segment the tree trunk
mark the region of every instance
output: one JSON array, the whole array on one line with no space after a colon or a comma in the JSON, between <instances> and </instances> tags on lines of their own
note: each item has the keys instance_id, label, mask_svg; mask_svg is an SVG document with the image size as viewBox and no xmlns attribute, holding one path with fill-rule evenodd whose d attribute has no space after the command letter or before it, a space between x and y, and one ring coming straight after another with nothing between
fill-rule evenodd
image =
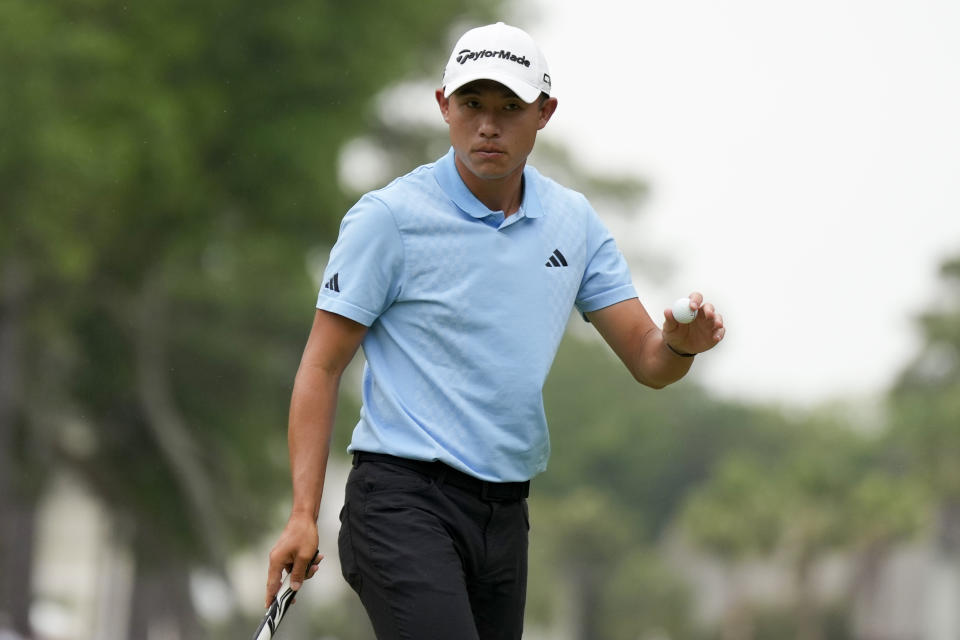
<instances>
[{"instance_id":1,"label":"tree trunk","mask_svg":"<svg viewBox=\"0 0 960 640\"><path fill-rule=\"evenodd\" d=\"M140 295L137 338L136 342L137 390L147 423L162 455L178 484L194 517L194 521L184 525L194 527L205 546L210 562L223 579L229 584L225 571L224 528L220 520L212 482L203 465L198 445L176 404L169 375L164 317L166 292L158 275L147 276Z\"/></svg>"},{"instance_id":2,"label":"tree trunk","mask_svg":"<svg viewBox=\"0 0 960 640\"><path fill-rule=\"evenodd\" d=\"M185 562L171 555L161 560L157 555L158 549L151 549L141 541L138 545L128 640L151 640L157 638L173 640L200 640L206 636L192 602L189 583L189 568Z\"/></svg>"},{"instance_id":3,"label":"tree trunk","mask_svg":"<svg viewBox=\"0 0 960 640\"><path fill-rule=\"evenodd\" d=\"M853 574L849 584L847 600L851 608L854 637L863 640L877 637L875 618L879 600L880 582L882 566L889 552L889 545L882 540L869 545L855 556Z\"/></svg>"},{"instance_id":4,"label":"tree trunk","mask_svg":"<svg viewBox=\"0 0 960 640\"><path fill-rule=\"evenodd\" d=\"M752 640L754 636L754 629L753 618L741 570L736 566L730 566L727 571L729 588L731 595L728 605L725 610L721 624L721 640Z\"/></svg>"},{"instance_id":5,"label":"tree trunk","mask_svg":"<svg viewBox=\"0 0 960 640\"><path fill-rule=\"evenodd\" d=\"M25 449L24 443L17 441L17 432L21 431L23 415L21 331L26 277L21 266L14 256L6 256L0 274L0 629L7 627L26 637L31 636L28 616L32 592L32 560L33 556L36 506L34 496L20 480L19 473L25 466L15 453Z\"/></svg>"},{"instance_id":6,"label":"tree trunk","mask_svg":"<svg viewBox=\"0 0 960 640\"><path fill-rule=\"evenodd\" d=\"M928 626L924 640L956 640L960 635L960 500L947 498L940 504L938 523L937 548L938 561L935 570L933 587L926 614L928 622Z\"/></svg>"},{"instance_id":7,"label":"tree trunk","mask_svg":"<svg viewBox=\"0 0 960 640\"><path fill-rule=\"evenodd\" d=\"M32 565L36 527L36 506L31 500L19 500L14 496L7 495L0 498L0 538L2 542L0 549L0 631L6 627L27 638L32 637L29 619L29 611L32 600Z\"/></svg>"},{"instance_id":8,"label":"tree trunk","mask_svg":"<svg viewBox=\"0 0 960 640\"><path fill-rule=\"evenodd\" d=\"M820 623L818 607L811 583L811 575L813 568L813 553L807 549L801 552L796 565L796 627L798 640L822 640L823 634Z\"/></svg>"},{"instance_id":9,"label":"tree trunk","mask_svg":"<svg viewBox=\"0 0 960 640\"><path fill-rule=\"evenodd\" d=\"M580 625L574 637L578 640L591 640L602 637L599 616L599 594L600 572L598 568L588 563L580 566L575 572L576 578L576 592L579 599Z\"/></svg>"},{"instance_id":10,"label":"tree trunk","mask_svg":"<svg viewBox=\"0 0 960 640\"><path fill-rule=\"evenodd\" d=\"M938 527L938 544L941 552L947 556L955 556L960 554L960 499L946 499L940 507Z\"/></svg>"}]
</instances>

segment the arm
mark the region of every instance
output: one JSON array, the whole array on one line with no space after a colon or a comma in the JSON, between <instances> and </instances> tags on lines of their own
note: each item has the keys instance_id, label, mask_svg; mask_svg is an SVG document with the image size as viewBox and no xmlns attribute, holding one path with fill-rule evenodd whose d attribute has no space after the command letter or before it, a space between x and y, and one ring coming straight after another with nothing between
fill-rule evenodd
<instances>
[{"instance_id":1,"label":"arm","mask_svg":"<svg viewBox=\"0 0 960 640\"><path fill-rule=\"evenodd\" d=\"M323 488L340 380L343 372L355 354L367 330L365 326L341 316L318 309L296 376L289 413L288 439L293 491L293 505L289 519L280 537L270 553L266 597L268 606L277 593L284 567L291 571L291 586L297 591L305 578L313 575L317 565L309 566L318 544L317 521Z\"/></svg>"},{"instance_id":2,"label":"arm","mask_svg":"<svg viewBox=\"0 0 960 640\"><path fill-rule=\"evenodd\" d=\"M634 298L588 313L588 318L622 361L637 381L653 388L661 388L682 378L690 368L693 358L679 356L669 348L668 344L681 353L696 354L710 349L722 340L725 330L722 318L711 304L703 304L703 296L696 292L690 295L691 301L700 310L694 322L684 325L675 321L671 310L665 310L665 319L662 329L657 327L639 300Z\"/></svg>"}]
</instances>

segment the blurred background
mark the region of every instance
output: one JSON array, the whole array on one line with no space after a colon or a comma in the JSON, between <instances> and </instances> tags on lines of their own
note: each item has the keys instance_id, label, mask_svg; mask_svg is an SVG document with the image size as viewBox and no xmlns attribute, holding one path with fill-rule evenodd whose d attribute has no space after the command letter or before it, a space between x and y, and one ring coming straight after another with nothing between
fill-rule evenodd
<instances>
[{"instance_id":1,"label":"blurred background","mask_svg":"<svg viewBox=\"0 0 960 640\"><path fill-rule=\"evenodd\" d=\"M531 577L525 638L566 640L957 640L960 636L960 128L960 5L950 0L874 0L619 2L422 0L416 3L315 1L122 3L110 0L0 1L0 639L182 640L250 637L261 614L267 554L290 508L285 435L288 395L312 317L321 272L344 211L364 192L443 154L449 144L432 96L454 39L466 28L501 19L528 29L546 52L560 106L531 159L543 172L588 194L629 259L642 300L657 319L674 298L701 289L724 313L729 337L680 383L657 393L636 385L589 326L574 316L545 390L554 453L532 490ZM373 636L358 602L339 576L335 544L350 428L356 419L359 363L353 364L342 389L334 454L320 521L327 558L285 621L280 637L367 640Z\"/></svg>"}]
</instances>

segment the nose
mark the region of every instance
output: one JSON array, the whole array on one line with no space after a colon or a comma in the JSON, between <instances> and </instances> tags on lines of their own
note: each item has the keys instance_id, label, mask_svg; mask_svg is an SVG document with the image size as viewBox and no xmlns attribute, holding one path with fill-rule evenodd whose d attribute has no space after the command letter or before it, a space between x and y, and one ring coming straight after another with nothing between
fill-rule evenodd
<instances>
[{"instance_id":1,"label":"nose","mask_svg":"<svg viewBox=\"0 0 960 640\"><path fill-rule=\"evenodd\" d=\"M490 112L485 112L480 116L478 132L481 137L488 138L494 138L499 136L499 127L495 115Z\"/></svg>"}]
</instances>

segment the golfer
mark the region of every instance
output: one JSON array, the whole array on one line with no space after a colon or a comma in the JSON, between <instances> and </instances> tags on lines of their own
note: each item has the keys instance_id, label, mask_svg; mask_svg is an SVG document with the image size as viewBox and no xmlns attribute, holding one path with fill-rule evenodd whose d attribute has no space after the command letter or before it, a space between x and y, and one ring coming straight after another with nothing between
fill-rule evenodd
<instances>
[{"instance_id":1,"label":"golfer","mask_svg":"<svg viewBox=\"0 0 960 640\"><path fill-rule=\"evenodd\" d=\"M435 98L449 130L451 148L445 156L363 196L345 216L323 277L314 321L296 377L289 417L289 445L293 491L292 514L270 555L266 594L268 603L278 590L283 568L291 569L294 589L318 569L311 561L318 546L317 524L340 378L361 345L366 359L362 387L362 408L348 449L354 457L340 522L339 551L344 577L360 597L379 640L520 639L525 601L529 520L526 501L530 479L546 468L550 447L541 390L574 307L599 331L638 382L657 389L684 377L696 355L715 346L725 334L721 316L695 292L689 296L700 312L691 324L678 324L669 309L659 329L637 298L625 259L585 197L552 181L526 163L537 136L558 108L545 58L528 33L501 22L467 31L455 45Z\"/></svg>"}]
</instances>

